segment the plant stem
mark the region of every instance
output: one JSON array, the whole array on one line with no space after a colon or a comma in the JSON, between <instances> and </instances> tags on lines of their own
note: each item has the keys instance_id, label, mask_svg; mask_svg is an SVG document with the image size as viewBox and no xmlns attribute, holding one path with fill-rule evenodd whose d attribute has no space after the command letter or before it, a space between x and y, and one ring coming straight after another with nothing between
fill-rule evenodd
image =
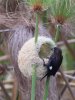
<instances>
[{"instance_id":1,"label":"plant stem","mask_svg":"<svg viewBox=\"0 0 75 100\"><path fill-rule=\"evenodd\" d=\"M49 81L50 79L48 76L46 80L45 89L44 100L47 100L48 94ZM60 25L58 25L57 28L55 39L55 43L56 42L59 40L60 34Z\"/></svg>"},{"instance_id":2,"label":"plant stem","mask_svg":"<svg viewBox=\"0 0 75 100\"><path fill-rule=\"evenodd\" d=\"M31 100L35 100L35 93L36 81L36 65L32 65L33 70L32 75L32 83L31 96Z\"/></svg>"},{"instance_id":3,"label":"plant stem","mask_svg":"<svg viewBox=\"0 0 75 100\"><path fill-rule=\"evenodd\" d=\"M38 26L39 20L38 22L39 18L39 14L37 12L36 14L36 22L35 33L35 44L37 42L38 38Z\"/></svg>"},{"instance_id":4,"label":"plant stem","mask_svg":"<svg viewBox=\"0 0 75 100\"><path fill-rule=\"evenodd\" d=\"M16 100L19 100L19 91L17 89L17 93Z\"/></svg>"},{"instance_id":5,"label":"plant stem","mask_svg":"<svg viewBox=\"0 0 75 100\"><path fill-rule=\"evenodd\" d=\"M58 25L56 28L56 33L55 38L55 42L59 41L60 33L60 27L62 26Z\"/></svg>"},{"instance_id":6,"label":"plant stem","mask_svg":"<svg viewBox=\"0 0 75 100\"><path fill-rule=\"evenodd\" d=\"M44 91L45 95L44 93L44 99L42 100L47 100L48 96L49 82L50 78L51 77L47 77L45 87L45 93Z\"/></svg>"},{"instance_id":7,"label":"plant stem","mask_svg":"<svg viewBox=\"0 0 75 100\"><path fill-rule=\"evenodd\" d=\"M47 26L46 22L47 24L48 20L47 22L47 11L44 11L42 17L42 21L44 26Z\"/></svg>"},{"instance_id":8,"label":"plant stem","mask_svg":"<svg viewBox=\"0 0 75 100\"><path fill-rule=\"evenodd\" d=\"M46 80L45 89L44 100L47 100L48 94L49 81L50 79L48 76ZM55 38L55 42L57 42L59 40L60 32L60 27L62 26L58 25Z\"/></svg>"},{"instance_id":9,"label":"plant stem","mask_svg":"<svg viewBox=\"0 0 75 100\"><path fill-rule=\"evenodd\" d=\"M33 70L32 75L32 83L31 96L31 100L35 100L35 96L36 92L35 94L36 82L36 69L37 65L35 64L36 65L32 65ZM35 34L35 45L37 43L38 39L38 25L39 21L38 17L39 19L39 15L36 11L36 21Z\"/></svg>"}]
</instances>

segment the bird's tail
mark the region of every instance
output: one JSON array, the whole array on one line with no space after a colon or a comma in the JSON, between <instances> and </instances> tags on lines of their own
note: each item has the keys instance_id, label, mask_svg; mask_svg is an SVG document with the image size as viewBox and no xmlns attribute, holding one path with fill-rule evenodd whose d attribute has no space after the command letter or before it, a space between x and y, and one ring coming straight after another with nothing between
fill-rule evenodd
<instances>
[{"instance_id":1,"label":"bird's tail","mask_svg":"<svg viewBox=\"0 0 75 100\"><path fill-rule=\"evenodd\" d=\"M47 75L48 77L48 73L46 73L41 79L40 81L42 81L42 79L44 79Z\"/></svg>"}]
</instances>

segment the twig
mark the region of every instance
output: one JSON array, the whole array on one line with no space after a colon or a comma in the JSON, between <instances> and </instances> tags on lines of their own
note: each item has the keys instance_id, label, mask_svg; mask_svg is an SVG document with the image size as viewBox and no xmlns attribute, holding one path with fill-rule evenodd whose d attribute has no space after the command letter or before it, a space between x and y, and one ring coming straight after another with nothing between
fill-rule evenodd
<instances>
[{"instance_id":1,"label":"twig","mask_svg":"<svg viewBox=\"0 0 75 100\"><path fill-rule=\"evenodd\" d=\"M74 77L70 75L65 74L63 73L66 78L73 80L75 80L75 77ZM57 73L57 75L61 75L61 73Z\"/></svg>"},{"instance_id":2,"label":"twig","mask_svg":"<svg viewBox=\"0 0 75 100\"><path fill-rule=\"evenodd\" d=\"M66 78L68 78L72 80L75 80L75 77L74 77L70 75L64 74Z\"/></svg>"},{"instance_id":3,"label":"twig","mask_svg":"<svg viewBox=\"0 0 75 100\"><path fill-rule=\"evenodd\" d=\"M12 95L12 99L10 100L16 100L18 89L17 80L16 82L15 74L14 76L13 79L14 77L13 84Z\"/></svg>"},{"instance_id":4,"label":"twig","mask_svg":"<svg viewBox=\"0 0 75 100\"><path fill-rule=\"evenodd\" d=\"M13 29L0 29L0 33L5 32L9 32Z\"/></svg>"},{"instance_id":5,"label":"twig","mask_svg":"<svg viewBox=\"0 0 75 100\"><path fill-rule=\"evenodd\" d=\"M7 100L11 100L11 99L6 90L5 87L4 87L2 82L0 80L0 85L5 95Z\"/></svg>"},{"instance_id":6,"label":"twig","mask_svg":"<svg viewBox=\"0 0 75 100\"><path fill-rule=\"evenodd\" d=\"M75 39L70 39L72 40L67 40L68 44L75 43ZM60 46L64 45L64 42L62 40L61 42L57 42L57 45Z\"/></svg>"},{"instance_id":7,"label":"twig","mask_svg":"<svg viewBox=\"0 0 75 100\"><path fill-rule=\"evenodd\" d=\"M63 95L67 87L67 83L63 88L60 94L59 95L60 100ZM69 79L68 82L71 82L72 80L73 79ZM75 72L71 75L74 76L75 76Z\"/></svg>"},{"instance_id":8,"label":"twig","mask_svg":"<svg viewBox=\"0 0 75 100\"><path fill-rule=\"evenodd\" d=\"M6 13L8 18L11 19L13 19L9 16L8 9L8 1L10 0L7 0L6 3Z\"/></svg>"},{"instance_id":9,"label":"twig","mask_svg":"<svg viewBox=\"0 0 75 100\"><path fill-rule=\"evenodd\" d=\"M5 56L0 56L0 61L4 61L9 59L10 58L9 55L3 55Z\"/></svg>"},{"instance_id":10,"label":"twig","mask_svg":"<svg viewBox=\"0 0 75 100\"><path fill-rule=\"evenodd\" d=\"M65 75L64 75L62 70L60 68L59 70L66 84L71 95L73 99L74 100L75 100L75 98L70 87L68 82L65 77Z\"/></svg>"},{"instance_id":11,"label":"twig","mask_svg":"<svg viewBox=\"0 0 75 100\"><path fill-rule=\"evenodd\" d=\"M14 80L9 80L11 81L3 81L4 86L6 84L13 84L14 82Z\"/></svg>"},{"instance_id":12,"label":"twig","mask_svg":"<svg viewBox=\"0 0 75 100\"><path fill-rule=\"evenodd\" d=\"M74 82L70 82L69 84L70 86L75 88L75 83ZM61 85L65 86L66 85L65 82L60 82Z\"/></svg>"},{"instance_id":13,"label":"twig","mask_svg":"<svg viewBox=\"0 0 75 100\"><path fill-rule=\"evenodd\" d=\"M72 75L75 71L73 70L67 70L63 72L65 73L63 74L67 74Z\"/></svg>"}]
</instances>

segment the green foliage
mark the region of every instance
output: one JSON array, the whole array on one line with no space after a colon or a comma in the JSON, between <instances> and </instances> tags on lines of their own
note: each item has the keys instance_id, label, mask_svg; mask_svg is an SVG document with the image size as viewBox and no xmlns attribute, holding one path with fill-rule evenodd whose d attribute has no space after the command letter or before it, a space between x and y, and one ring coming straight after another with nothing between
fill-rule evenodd
<instances>
[{"instance_id":1,"label":"green foliage","mask_svg":"<svg viewBox=\"0 0 75 100\"><path fill-rule=\"evenodd\" d=\"M64 21L65 20L75 15L75 3L71 2L74 0L55 0L55 2L51 3L51 14L55 17L59 17L57 16L63 17Z\"/></svg>"},{"instance_id":2,"label":"green foliage","mask_svg":"<svg viewBox=\"0 0 75 100\"><path fill-rule=\"evenodd\" d=\"M36 82L36 69L37 65L32 65L33 69L32 74L32 83L31 96L31 100L35 100L35 94Z\"/></svg>"}]
</instances>

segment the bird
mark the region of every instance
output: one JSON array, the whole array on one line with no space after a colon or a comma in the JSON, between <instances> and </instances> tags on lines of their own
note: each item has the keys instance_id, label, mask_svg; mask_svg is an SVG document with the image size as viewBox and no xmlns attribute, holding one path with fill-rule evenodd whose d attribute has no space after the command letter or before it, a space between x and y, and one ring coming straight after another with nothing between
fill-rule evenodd
<instances>
[{"instance_id":1,"label":"bird","mask_svg":"<svg viewBox=\"0 0 75 100\"><path fill-rule=\"evenodd\" d=\"M55 76L56 73L59 69L62 63L63 58L62 54L62 50L58 47L53 47L55 48L52 48L53 53L52 54L49 58L48 56L48 62L46 64L43 58L43 67L44 65L47 69L47 70L46 74L41 78L41 80L47 76L47 77L54 76Z\"/></svg>"}]
</instances>

